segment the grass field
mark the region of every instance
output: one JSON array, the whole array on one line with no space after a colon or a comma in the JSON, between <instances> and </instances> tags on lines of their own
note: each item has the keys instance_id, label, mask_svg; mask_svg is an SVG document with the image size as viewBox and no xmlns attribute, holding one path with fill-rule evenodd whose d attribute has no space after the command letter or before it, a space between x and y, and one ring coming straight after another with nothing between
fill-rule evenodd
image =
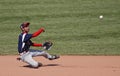
<instances>
[{"instance_id":1,"label":"grass field","mask_svg":"<svg viewBox=\"0 0 120 76\"><path fill-rule=\"evenodd\" d=\"M46 40L50 40L54 42L54 46L53 47L49 52L53 54L76 55L120 55L120 10L119 8L120 4L120 0L0 0L0 51L0 55L12 55L17 54L17 42L18 36L21 31L20 31L19 27L22 22L29 21L31 24L30 29L31 27L30 33L32 33L39 29L40 27L44 27L46 30L46 32L41 34L42 35L34 39L32 39L33 41L38 43L43 42ZM103 19L99 19L100 14L101 15L105 16L104 17ZM40 48L33 48L36 49L42 49Z\"/></svg>"}]
</instances>

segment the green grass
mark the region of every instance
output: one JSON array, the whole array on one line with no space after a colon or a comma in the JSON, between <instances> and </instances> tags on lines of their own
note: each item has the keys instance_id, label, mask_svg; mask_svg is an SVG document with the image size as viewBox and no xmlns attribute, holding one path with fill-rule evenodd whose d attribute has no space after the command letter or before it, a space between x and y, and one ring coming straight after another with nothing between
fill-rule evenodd
<instances>
[{"instance_id":1,"label":"green grass","mask_svg":"<svg viewBox=\"0 0 120 76\"><path fill-rule=\"evenodd\" d=\"M17 54L17 42L18 36L21 31L20 32L19 26L22 22L29 21L31 24L30 29L31 27L30 33L32 33L39 29L41 27L45 27L46 31L46 32L40 35L39 37L32 39L33 41L38 43L42 43L46 40L50 40L53 41L54 45L52 49L49 52L53 54L74 55L120 55L120 11L119 7L120 3L120 0L0 0L0 51L0 55L12 55ZM99 19L100 14L101 15L105 16L104 17L103 19ZM33 48L36 49L42 49L40 48Z\"/></svg>"}]
</instances>

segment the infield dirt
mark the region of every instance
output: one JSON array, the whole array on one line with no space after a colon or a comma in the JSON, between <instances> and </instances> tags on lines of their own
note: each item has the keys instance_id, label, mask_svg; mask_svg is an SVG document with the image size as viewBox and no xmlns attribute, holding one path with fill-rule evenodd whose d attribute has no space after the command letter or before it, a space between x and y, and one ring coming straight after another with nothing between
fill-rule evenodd
<instances>
[{"instance_id":1,"label":"infield dirt","mask_svg":"<svg viewBox=\"0 0 120 76\"><path fill-rule=\"evenodd\" d=\"M24 63L21 61L16 60L16 58L19 56L0 56L0 76L120 76L120 56L61 56L61 58L57 60L54 60L50 61L42 57L35 57L34 59L38 61L39 62L43 63L43 66L37 69L30 68L26 63Z\"/></svg>"}]
</instances>

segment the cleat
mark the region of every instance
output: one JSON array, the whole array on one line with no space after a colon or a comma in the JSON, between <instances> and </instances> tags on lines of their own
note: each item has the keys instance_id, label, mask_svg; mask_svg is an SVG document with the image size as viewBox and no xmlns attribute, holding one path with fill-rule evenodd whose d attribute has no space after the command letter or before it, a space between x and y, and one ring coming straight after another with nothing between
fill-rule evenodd
<instances>
[{"instance_id":1,"label":"cleat","mask_svg":"<svg viewBox=\"0 0 120 76\"><path fill-rule=\"evenodd\" d=\"M58 55L53 55L51 59L50 57L49 60L52 60L60 58L60 56Z\"/></svg>"}]
</instances>

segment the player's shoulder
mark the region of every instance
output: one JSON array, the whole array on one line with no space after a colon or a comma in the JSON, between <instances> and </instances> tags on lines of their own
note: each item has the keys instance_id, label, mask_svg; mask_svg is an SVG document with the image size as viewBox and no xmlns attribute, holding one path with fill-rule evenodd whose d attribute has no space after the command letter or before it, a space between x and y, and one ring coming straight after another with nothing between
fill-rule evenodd
<instances>
[{"instance_id":1,"label":"player's shoulder","mask_svg":"<svg viewBox=\"0 0 120 76\"><path fill-rule=\"evenodd\" d=\"M20 33L19 36L26 35L31 35L33 34L24 33Z\"/></svg>"},{"instance_id":2,"label":"player's shoulder","mask_svg":"<svg viewBox=\"0 0 120 76\"><path fill-rule=\"evenodd\" d=\"M27 34L29 33L24 34L22 33L18 35L20 36L19 37L25 36L25 38L27 37L31 38L29 37L32 37L32 34Z\"/></svg>"},{"instance_id":3,"label":"player's shoulder","mask_svg":"<svg viewBox=\"0 0 120 76\"><path fill-rule=\"evenodd\" d=\"M32 34L28 34L28 32L25 36L25 38L32 38Z\"/></svg>"},{"instance_id":4,"label":"player's shoulder","mask_svg":"<svg viewBox=\"0 0 120 76\"><path fill-rule=\"evenodd\" d=\"M32 36L32 34L28 34L27 32L26 36Z\"/></svg>"}]
</instances>

